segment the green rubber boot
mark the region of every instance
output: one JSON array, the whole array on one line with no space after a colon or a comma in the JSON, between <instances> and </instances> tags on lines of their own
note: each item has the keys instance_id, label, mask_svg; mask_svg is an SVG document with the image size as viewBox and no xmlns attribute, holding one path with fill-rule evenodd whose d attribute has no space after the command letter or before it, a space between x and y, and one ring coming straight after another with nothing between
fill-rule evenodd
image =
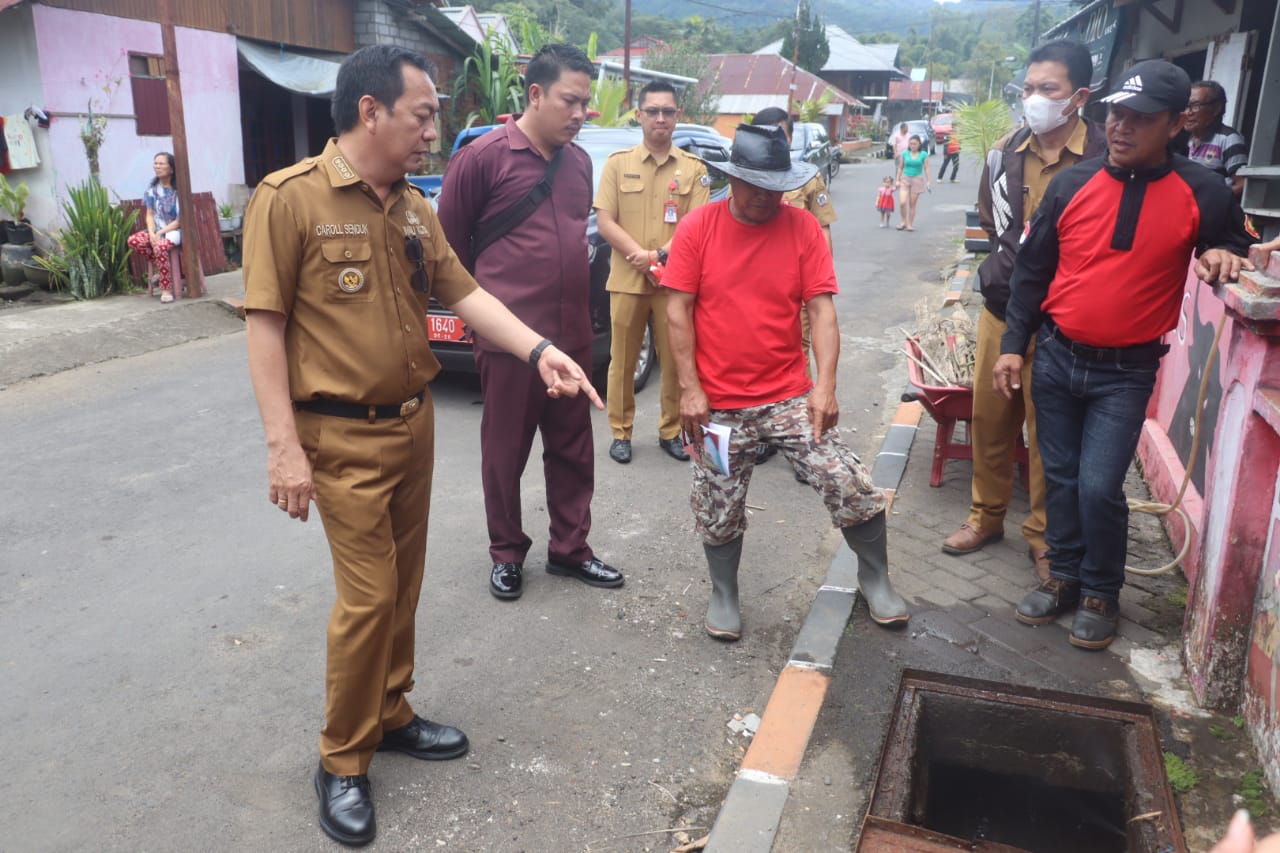
<instances>
[{"instance_id":1,"label":"green rubber boot","mask_svg":"<svg viewBox=\"0 0 1280 853\"><path fill-rule=\"evenodd\" d=\"M712 587L705 623L705 630L711 637L726 641L737 641L741 635L741 627L738 592L738 574L743 538L739 536L729 542L719 545L704 544Z\"/></svg>"},{"instance_id":2,"label":"green rubber boot","mask_svg":"<svg viewBox=\"0 0 1280 853\"><path fill-rule=\"evenodd\" d=\"M867 602L872 619L880 625L892 625L905 624L910 618L905 602L892 588L888 575L886 515L882 512L865 522L841 529L846 541L858 558L857 574L860 592Z\"/></svg>"}]
</instances>

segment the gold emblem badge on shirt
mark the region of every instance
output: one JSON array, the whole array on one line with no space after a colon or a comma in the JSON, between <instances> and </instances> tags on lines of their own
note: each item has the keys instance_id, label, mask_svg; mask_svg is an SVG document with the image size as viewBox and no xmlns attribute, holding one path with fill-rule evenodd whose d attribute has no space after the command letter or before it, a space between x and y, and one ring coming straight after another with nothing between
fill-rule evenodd
<instances>
[{"instance_id":1,"label":"gold emblem badge on shirt","mask_svg":"<svg viewBox=\"0 0 1280 853\"><path fill-rule=\"evenodd\" d=\"M338 283L339 287L343 292L350 293L355 293L359 291L363 288L365 281L364 275L360 270L353 268L347 268L340 271Z\"/></svg>"}]
</instances>

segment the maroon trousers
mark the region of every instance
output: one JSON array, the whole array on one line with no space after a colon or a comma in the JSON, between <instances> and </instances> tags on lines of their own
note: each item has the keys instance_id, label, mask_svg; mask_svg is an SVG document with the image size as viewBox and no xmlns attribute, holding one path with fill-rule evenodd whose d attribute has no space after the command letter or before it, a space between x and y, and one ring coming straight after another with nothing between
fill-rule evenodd
<instances>
[{"instance_id":1,"label":"maroon trousers","mask_svg":"<svg viewBox=\"0 0 1280 853\"><path fill-rule=\"evenodd\" d=\"M522 529L520 482L529 457L535 431L541 431L547 508L550 521L548 559L575 564L593 558L587 539L591 523L590 506L594 490L594 452L589 400L583 395L558 399L550 398L538 373L526 362L508 354L477 350L476 359L482 383L481 468L492 562L524 562L533 540ZM570 354L590 376L590 349Z\"/></svg>"}]
</instances>

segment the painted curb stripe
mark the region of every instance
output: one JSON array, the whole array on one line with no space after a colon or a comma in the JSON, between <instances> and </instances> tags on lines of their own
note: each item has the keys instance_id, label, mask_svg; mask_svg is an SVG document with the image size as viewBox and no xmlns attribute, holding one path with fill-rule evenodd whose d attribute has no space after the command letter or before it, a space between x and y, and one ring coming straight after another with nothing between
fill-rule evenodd
<instances>
[{"instance_id":1,"label":"painted curb stripe","mask_svg":"<svg viewBox=\"0 0 1280 853\"><path fill-rule=\"evenodd\" d=\"M769 853L783 814L791 782L796 778L830 683L831 664L799 660L792 657L778 678L761 718L761 723L717 817L706 850L739 853ZM833 558L825 580L816 594L796 639L810 633L808 646L817 645L811 640L824 639L835 645L848 622L848 617L838 626L832 624L822 632L814 610L820 599L841 594L857 597L852 568L854 559L846 547L841 547ZM875 482L886 492L891 509L924 410L919 402L900 404L876 458L884 457L897 471L892 483ZM818 633L836 632L834 637L818 638Z\"/></svg>"}]
</instances>

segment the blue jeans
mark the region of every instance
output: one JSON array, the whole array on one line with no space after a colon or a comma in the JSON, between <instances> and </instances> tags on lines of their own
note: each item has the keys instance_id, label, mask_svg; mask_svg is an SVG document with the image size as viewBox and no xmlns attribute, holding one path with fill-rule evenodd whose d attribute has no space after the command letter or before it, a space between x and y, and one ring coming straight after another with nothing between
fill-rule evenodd
<instances>
[{"instance_id":1,"label":"blue jeans","mask_svg":"<svg viewBox=\"0 0 1280 853\"><path fill-rule=\"evenodd\" d=\"M1047 542L1052 576L1081 584L1081 593L1115 601L1124 582L1129 512L1123 488L1126 475L1135 454L1160 357L1129 364L1115 359L1096 361L1077 355L1045 329L1040 329L1032 375L1032 396L1037 412L1038 440L1046 481Z\"/></svg>"}]
</instances>

